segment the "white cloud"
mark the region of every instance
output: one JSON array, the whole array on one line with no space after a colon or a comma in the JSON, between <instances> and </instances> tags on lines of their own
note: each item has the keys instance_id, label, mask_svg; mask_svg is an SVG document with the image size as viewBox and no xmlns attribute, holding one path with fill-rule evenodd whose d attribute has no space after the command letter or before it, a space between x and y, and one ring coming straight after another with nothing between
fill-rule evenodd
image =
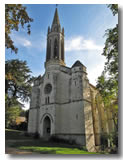
<instances>
[{"instance_id":1,"label":"white cloud","mask_svg":"<svg viewBox=\"0 0 123 160\"><path fill-rule=\"evenodd\" d=\"M19 36L15 35L17 36L14 35L14 39L13 37L15 44L16 45L20 45L21 46L28 47L32 46L32 45L31 41L30 41L24 37Z\"/></svg>"},{"instance_id":2,"label":"white cloud","mask_svg":"<svg viewBox=\"0 0 123 160\"><path fill-rule=\"evenodd\" d=\"M30 35L30 40L25 37L20 35L21 34L17 35L13 34L12 36L12 40L14 41L15 46L20 47L32 48L37 49L41 51L44 51L46 48L46 37L45 37L41 35L42 36L36 35L37 36Z\"/></svg>"},{"instance_id":3,"label":"white cloud","mask_svg":"<svg viewBox=\"0 0 123 160\"><path fill-rule=\"evenodd\" d=\"M66 48L66 64L70 67L76 62L74 61L80 60L87 68L87 70L89 81L91 84L96 85L96 81L97 79L101 74L104 68L104 64L106 60L104 56L101 55L102 51L103 53L103 49L104 45L103 44L99 45L98 45L91 39L86 39L81 36L77 36L73 38L69 38L68 41L67 39L65 44Z\"/></svg>"},{"instance_id":4,"label":"white cloud","mask_svg":"<svg viewBox=\"0 0 123 160\"><path fill-rule=\"evenodd\" d=\"M104 64L106 60L104 56L101 55L102 51L88 50L90 51L75 51L71 52L73 51L67 53L66 58L66 65L70 67L75 63L75 61L79 60L82 64L86 66L87 70L88 78L90 83L94 85L96 85L96 81L97 79L101 74L104 68Z\"/></svg>"},{"instance_id":5,"label":"white cloud","mask_svg":"<svg viewBox=\"0 0 123 160\"><path fill-rule=\"evenodd\" d=\"M89 50L102 50L103 46L95 44L95 42L93 40L89 39L87 40L85 39L81 36L76 36L78 37L69 38L69 39L65 41L65 50L68 51L74 51Z\"/></svg>"},{"instance_id":6,"label":"white cloud","mask_svg":"<svg viewBox=\"0 0 123 160\"><path fill-rule=\"evenodd\" d=\"M30 41L25 39L26 40L23 40L24 43L22 44L26 47L27 46L31 46L31 42Z\"/></svg>"},{"instance_id":7,"label":"white cloud","mask_svg":"<svg viewBox=\"0 0 123 160\"><path fill-rule=\"evenodd\" d=\"M100 62L94 66L92 67L88 67L87 72L88 70L88 78L90 83L96 86L96 83L97 79L101 74L104 69L104 62L102 62L104 61Z\"/></svg>"}]
</instances>

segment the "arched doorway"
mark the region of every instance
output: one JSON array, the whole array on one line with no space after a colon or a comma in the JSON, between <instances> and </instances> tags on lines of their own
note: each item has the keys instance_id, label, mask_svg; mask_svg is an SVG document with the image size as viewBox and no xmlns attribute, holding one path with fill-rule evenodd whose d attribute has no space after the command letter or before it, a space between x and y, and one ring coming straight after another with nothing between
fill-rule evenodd
<instances>
[{"instance_id":1,"label":"arched doorway","mask_svg":"<svg viewBox=\"0 0 123 160\"><path fill-rule=\"evenodd\" d=\"M44 119L43 124L43 136L47 137L50 136L51 130L51 121L49 117L47 115Z\"/></svg>"}]
</instances>

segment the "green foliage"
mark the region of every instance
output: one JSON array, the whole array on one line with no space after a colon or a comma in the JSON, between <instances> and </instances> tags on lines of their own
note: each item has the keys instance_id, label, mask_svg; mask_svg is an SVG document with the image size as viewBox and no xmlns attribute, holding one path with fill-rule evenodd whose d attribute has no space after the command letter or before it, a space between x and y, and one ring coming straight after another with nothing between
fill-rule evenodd
<instances>
[{"instance_id":1,"label":"green foliage","mask_svg":"<svg viewBox=\"0 0 123 160\"><path fill-rule=\"evenodd\" d=\"M108 106L111 102L112 99L112 102L116 102L117 103L118 90L118 86L115 80L113 82L113 79L111 77L107 78L104 72L103 72L101 76L99 78L98 76L97 86L96 86L100 92L102 97L103 97L103 100L106 107L106 104L108 104Z\"/></svg>"},{"instance_id":2,"label":"green foliage","mask_svg":"<svg viewBox=\"0 0 123 160\"><path fill-rule=\"evenodd\" d=\"M13 59L15 60L10 60L6 61L5 68L5 82L6 86L5 89L5 93L9 95L9 97L13 97L16 101L18 98L22 101L28 101L30 96L31 90L31 84L33 79L34 78L30 76L31 71L30 70L27 65L26 61L21 61L17 59Z\"/></svg>"},{"instance_id":3,"label":"green foliage","mask_svg":"<svg viewBox=\"0 0 123 160\"><path fill-rule=\"evenodd\" d=\"M10 99L6 93L5 98L5 126L6 128L10 128L15 125L16 125L16 118L21 115L22 110L20 102L17 101L15 97L11 97Z\"/></svg>"},{"instance_id":4,"label":"green foliage","mask_svg":"<svg viewBox=\"0 0 123 160\"><path fill-rule=\"evenodd\" d=\"M7 107L12 106L16 106L21 105L16 99L15 97L11 97L10 99L7 93L5 96L5 104Z\"/></svg>"},{"instance_id":5,"label":"green foliage","mask_svg":"<svg viewBox=\"0 0 123 160\"><path fill-rule=\"evenodd\" d=\"M5 7L5 45L8 50L10 47L11 51L12 51L16 53L18 52L18 50L14 45L14 43L11 38L10 35L12 31L13 30L18 31L20 26L21 26L23 29L25 24L27 27L27 33L29 34L31 33L30 28L31 27L30 22L34 21L32 20L34 19L30 18L26 10L26 6L25 8L22 4L6 4Z\"/></svg>"},{"instance_id":6,"label":"green foliage","mask_svg":"<svg viewBox=\"0 0 123 160\"><path fill-rule=\"evenodd\" d=\"M101 137L101 150L104 151L108 148L108 135L106 134L102 134Z\"/></svg>"},{"instance_id":7,"label":"green foliage","mask_svg":"<svg viewBox=\"0 0 123 160\"><path fill-rule=\"evenodd\" d=\"M99 77L98 78L97 82L97 86L96 86L100 92L103 98L103 101L106 108L109 108L113 115L113 116L114 123L117 131L118 127L118 24L112 29L108 29L106 32L105 37L106 35L105 47L104 47L102 55L106 57L106 61L107 60L105 64L104 71L103 71L101 76ZM114 16L115 15L118 13L118 5L116 4L111 4L107 6L111 9L111 10Z\"/></svg>"},{"instance_id":8,"label":"green foliage","mask_svg":"<svg viewBox=\"0 0 123 160\"><path fill-rule=\"evenodd\" d=\"M101 55L104 55L106 57L107 61L105 64L105 71L109 72L109 75L113 77L115 80L117 84L118 82L118 23L115 28L111 29L109 29L107 30L105 36L106 34L107 40L106 38L105 46L103 50L103 54Z\"/></svg>"},{"instance_id":9,"label":"green foliage","mask_svg":"<svg viewBox=\"0 0 123 160\"><path fill-rule=\"evenodd\" d=\"M110 144L112 148L112 150L115 150L118 146L118 133L116 132L112 132L112 133L108 135L108 137L110 140Z\"/></svg>"},{"instance_id":10,"label":"green foliage","mask_svg":"<svg viewBox=\"0 0 123 160\"><path fill-rule=\"evenodd\" d=\"M111 10L114 16L117 14L118 14L118 4L109 4L108 6Z\"/></svg>"},{"instance_id":11,"label":"green foliage","mask_svg":"<svg viewBox=\"0 0 123 160\"><path fill-rule=\"evenodd\" d=\"M112 114L113 121L115 126L115 129L118 130L118 87L116 83L110 83L110 78L108 79L106 79L106 77L104 73L99 77L98 78L97 87L102 97L104 104L106 110L111 112Z\"/></svg>"},{"instance_id":12,"label":"green foliage","mask_svg":"<svg viewBox=\"0 0 123 160\"><path fill-rule=\"evenodd\" d=\"M30 97L31 89L31 85L34 78L32 76L31 78L30 72L31 72L26 63L26 61L21 61L17 59L13 59L15 60L10 60L6 61L5 68L5 85L6 83L5 90L6 95L5 98L5 103L6 111L5 109L6 119L6 127L7 127L11 126L15 124L15 120L21 113L22 115L22 109L19 109L23 107L23 104L20 103L21 100L21 102L25 102L29 101ZM25 113L25 115L28 119L28 113L29 112Z\"/></svg>"},{"instance_id":13,"label":"green foliage","mask_svg":"<svg viewBox=\"0 0 123 160\"><path fill-rule=\"evenodd\" d=\"M15 106L11 107L6 106L5 119L5 126L8 128L14 126L16 123L16 118L20 115L21 111L21 108L19 106Z\"/></svg>"},{"instance_id":14,"label":"green foliage","mask_svg":"<svg viewBox=\"0 0 123 160\"><path fill-rule=\"evenodd\" d=\"M118 143L118 135L117 137L118 129L118 24L112 29L110 29L106 30L105 37L106 35L105 47L104 47L102 55L105 56L107 61L106 61L104 69L101 76L99 77L98 78L97 82L97 86L96 86L100 92L103 99L104 105L106 110L110 112L112 115L112 119L114 123L115 127L114 133L110 133L109 135L103 135L102 138L103 142L103 147L106 148L107 146L107 145L105 146L105 141L109 140L110 142L110 152L113 153L117 153ZM118 13L118 5L116 4L111 4L107 6L111 9L111 10L114 16L115 15Z\"/></svg>"},{"instance_id":15,"label":"green foliage","mask_svg":"<svg viewBox=\"0 0 123 160\"><path fill-rule=\"evenodd\" d=\"M116 132L111 132L113 133L105 134L101 135L101 142L102 146L101 144L102 150L105 150L103 151L107 150L109 153L114 154L118 153L118 133ZM110 144L107 143L111 142L110 143Z\"/></svg>"},{"instance_id":16,"label":"green foliage","mask_svg":"<svg viewBox=\"0 0 123 160\"><path fill-rule=\"evenodd\" d=\"M109 74L108 79L106 83L107 83L108 89L108 90L112 92L112 91L115 92L117 98L118 94L118 24L115 25L117 26L112 29L108 29L105 34L106 38L105 47L104 47L102 55L104 55L106 57L107 61L105 64L105 67L104 72ZM107 6L111 9L111 10L113 14L114 15L118 14L118 5L116 4L111 4Z\"/></svg>"}]
</instances>

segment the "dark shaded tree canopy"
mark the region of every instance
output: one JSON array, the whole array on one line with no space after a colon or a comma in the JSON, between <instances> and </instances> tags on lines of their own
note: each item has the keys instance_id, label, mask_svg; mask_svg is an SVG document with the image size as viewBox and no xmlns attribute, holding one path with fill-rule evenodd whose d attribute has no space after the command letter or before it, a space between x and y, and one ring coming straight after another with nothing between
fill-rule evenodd
<instances>
[{"instance_id":1,"label":"dark shaded tree canopy","mask_svg":"<svg viewBox=\"0 0 123 160\"><path fill-rule=\"evenodd\" d=\"M30 96L31 92L32 84L34 77L33 78L30 74L31 72L28 66L27 65L26 61L23 61L16 59L12 60L10 60L6 61L5 66L5 123L6 127L11 127L15 125L16 125L16 118L21 115L21 114L23 111L22 109L24 106L22 102L26 102L30 100ZM25 115L28 119L27 115L26 114Z\"/></svg>"},{"instance_id":2,"label":"dark shaded tree canopy","mask_svg":"<svg viewBox=\"0 0 123 160\"><path fill-rule=\"evenodd\" d=\"M31 85L33 78L30 74L31 72L27 65L26 61L21 61L17 59L13 59L15 60L10 60L6 61L5 66L5 93L10 97L17 99L19 98L22 101L28 101L30 96L31 90Z\"/></svg>"}]
</instances>

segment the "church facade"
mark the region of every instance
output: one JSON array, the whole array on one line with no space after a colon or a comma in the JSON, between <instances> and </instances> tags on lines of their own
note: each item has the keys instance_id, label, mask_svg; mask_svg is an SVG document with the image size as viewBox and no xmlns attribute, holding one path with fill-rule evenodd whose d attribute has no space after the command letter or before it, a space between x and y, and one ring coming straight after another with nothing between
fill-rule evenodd
<instances>
[{"instance_id":1,"label":"church facade","mask_svg":"<svg viewBox=\"0 0 123 160\"><path fill-rule=\"evenodd\" d=\"M32 89L31 101L30 105L28 127L28 133L38 133L42 137L46 137L50 138L50 137L54 136L58 138L63 139L74 142L81 145L86 146L89 151L94 151L96 146L101 146L101 137L102 133L109 133L109 128L106 119L107 118L105 112L103 104L95 100L99 94L95 87L89 83L87 76L87 72L86 68L80 61L76 61L71 68L65 65L64 46L64 28L61 29L57 8L56 8L53 21L51 28L48 26L47 41L47 46L45 68L45 72L43 76L40 76L34 81L34 85Z\"/></svg>"}]
</instances>

